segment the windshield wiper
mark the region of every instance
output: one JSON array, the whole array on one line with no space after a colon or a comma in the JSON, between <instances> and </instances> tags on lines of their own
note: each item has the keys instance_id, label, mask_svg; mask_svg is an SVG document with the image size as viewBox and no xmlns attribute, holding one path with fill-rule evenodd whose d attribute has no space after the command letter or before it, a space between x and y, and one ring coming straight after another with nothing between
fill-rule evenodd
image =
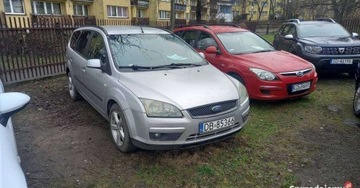
<instances>
[{"instance_id":1,"label":"windshield wiper","mask_svg":"<svg viewBox=\"0 0 360 188\"><path fill-rule=\"evenodd\" d=\"M201 66L201 64L185 63L170 63L172 64L164 65L156 66L152 67L152 69L165 68L173 68L171 69L186 67L190 67L188 66L192 67Z\"/></svg>"},{"instance_id":2,"label":"windshield wiper","mask_svg":"<svg viewBox=\"0 0 360 188\"><path fill-rule=\"evenodd\" d=\"M272 50L262 50L253 52L251 53L256 53L267 52L274 51Z\"/></svg>"},{"instance_id":3,"label":"windshield wiper","mask_svg":"<svg viewBox=\"0 0 360 188\"><path fill-rule=\"evenodd\" d=\"M118 67L122 69L129 68L135 70L141 69L145 69L150 70L153 68L150 66L144 66L134 65L132 64L128 66L120 66Z\"/></svg>"}]
</instances>

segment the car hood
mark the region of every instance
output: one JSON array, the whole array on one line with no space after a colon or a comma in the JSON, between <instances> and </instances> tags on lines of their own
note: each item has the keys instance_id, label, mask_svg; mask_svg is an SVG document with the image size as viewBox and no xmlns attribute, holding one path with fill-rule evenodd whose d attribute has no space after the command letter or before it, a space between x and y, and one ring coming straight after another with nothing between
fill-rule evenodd
<instances>
[{"instance_id":1,"label":"car hood","mask_svg":"<svg viewBox=\"0 0 360 188\"><path fill-rule=\"evenodd\" d=\"M307 61L299 57L287 52L283 51L269 51L271 52L267 52L255 53L247 54L235 55L236 62L238 62L242 64L246 64L248 67L257 68L258 68L276 73L307 69L308 68L312 68L312 65Z\"/></svg>"},{"instance_id":2,"label":"car hood","mask_svg":"<svg viewBox=\"0 0 360 188\"><path fill-rule=\"evenodd\" d=\"M350 37L308 37L306 38L299 39L301 40L299 41L307 44L318 45L360 45L360 41L359 40L355 40Z\"/></svg>"},{"instance_id":3,"label":"car hood","mask_svg":"<svg viewBox=\"0 0 360 188\"><path fill-rule=\"evenodd\" d=\"M218 102L222 101L235 100L239 99L238 89L231 79L211 65L205 65L197 67L167 70L149 71L125 73L120 77L119 81L134 93L137 97L151 99L166 102L175 105L181 110L188 109L194 107Z\"/></svg>"}]
</instances>

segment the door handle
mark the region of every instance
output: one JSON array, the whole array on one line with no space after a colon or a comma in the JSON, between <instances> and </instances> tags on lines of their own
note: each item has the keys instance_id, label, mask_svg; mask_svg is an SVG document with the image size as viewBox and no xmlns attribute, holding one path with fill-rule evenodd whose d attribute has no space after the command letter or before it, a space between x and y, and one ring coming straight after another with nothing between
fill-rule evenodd
<instances>
[{"instance_id":1,"label":"door handle","mask_svg":"<svg viewBox=\"0 0 360 188\"><path fill-rule=\"evenodd\" d=\"M83 73L85 73L85 67L83 67L81 68Z\"/></svg>"}]
</instances>

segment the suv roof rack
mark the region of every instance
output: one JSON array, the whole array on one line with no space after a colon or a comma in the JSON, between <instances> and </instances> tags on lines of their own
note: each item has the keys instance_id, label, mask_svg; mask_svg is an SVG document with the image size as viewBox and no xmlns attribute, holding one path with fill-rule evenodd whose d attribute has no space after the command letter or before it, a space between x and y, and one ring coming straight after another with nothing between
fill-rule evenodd
<instances>
[{"instance_id":1,"label":"suv roof rack","mask_svg":"<svg viewBox=\"0 0 360 188\"><path fill-rule=\"evenodd\" d=\"M300 20L298 19L288 19L287 22L289 22L300 23Z\"/></svg>"},{"instance_id":2,"label":"suv roof rack","mask_svg":"<svg viewBox=\"0 0 360 188\"><path fill-rule=\"evenodd\" d=\"M315 18L316 21L325 21L335 23L337 22L331 18L321 17L319 18Z\"/></svg>"}]
</instances>

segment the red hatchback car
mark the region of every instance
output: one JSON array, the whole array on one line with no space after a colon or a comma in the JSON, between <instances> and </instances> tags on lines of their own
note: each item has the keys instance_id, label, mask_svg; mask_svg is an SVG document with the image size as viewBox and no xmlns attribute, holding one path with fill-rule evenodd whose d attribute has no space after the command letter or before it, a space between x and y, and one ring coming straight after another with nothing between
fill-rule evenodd
<instances>
[{"instance_id":1,"label":"red hatchback car","mask_svg":"<svg viewBox=\"0 0 360 188\"><path fill-rule=\"evenodd\" d=\"M174 32L199 52L204 53L206 60L219 69L237 79L245 85L248 91L250 98L261 100L277 100L297 97L309 94L316 89L316 84L318 79L315 67L309 62L290 53L283 51L278 51L269 43L257 35L247 30L236 26L226 25L198 25L196 26L185 26L174 30Z\"/></svg>"}]
</instances>

